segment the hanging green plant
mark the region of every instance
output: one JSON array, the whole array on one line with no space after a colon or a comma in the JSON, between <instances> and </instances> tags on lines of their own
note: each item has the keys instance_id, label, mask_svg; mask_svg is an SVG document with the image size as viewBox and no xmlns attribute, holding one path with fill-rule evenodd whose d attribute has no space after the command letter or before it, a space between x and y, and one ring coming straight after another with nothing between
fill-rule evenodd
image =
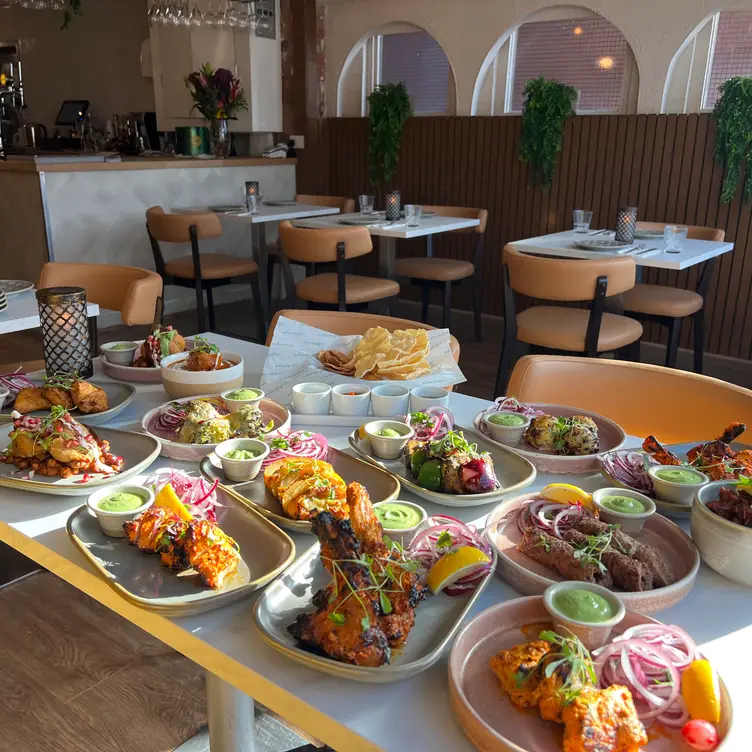
<instances>
[{"instance_id":1,"label":"hanging green plant","mask_svg":"<svg viewBox=\"0 0 752 752\"><path fill-rule=\"evenodd\" d=\"M64 0L63 17L62 29L67 29L74 16L83 14L82 8L83 0Z\"/></svg>"},{"instance_id":2,"label":"hanging green plant","mask_svg":"<svg viewBox=\"0 0 752 752\"><path fill-rule=\"evenodd\" d=\"M552 182L556 165L556 157L562 146L564 125L568 117L574 114L574 106L578 97L577 90L565 84L540 77L528 81L523 89L525 97L522 115L522 131L519 149L519 157L522 162L531 164L532 170L531 179L534 185L539 183L549 187Z\"/></svg>"},{"instance_id":3,"label":"hanging green plant","mask_svg":"<svg viewBox=\"0 0 752 752\"><path fill-rule=\"evenodd\" d=\"M379 84L368 97L370 112L368 158L370 179L375 184L380 185L389 181L393 178L397 168L405 123L412 114L412 108L407 90L403 82L395 84Z\"/></svg>"},{"instance_id":4,"label":"hanging green plant","mask_svg":"<svg viewBox=\"0 0 752 752\"><path fill-rule=\"evenodd\" d=\"M744 189L743 196L745 201L752 197L752 170L750 166L752 150L752 78L734 77L725 81L720 88L721 96L714 107L713 116L716 122L715 149L715 157L723 166L725 173L721 195L721 201L727 203L734 199L743 167L745 167Z\"/></svg>"}]
</instances>

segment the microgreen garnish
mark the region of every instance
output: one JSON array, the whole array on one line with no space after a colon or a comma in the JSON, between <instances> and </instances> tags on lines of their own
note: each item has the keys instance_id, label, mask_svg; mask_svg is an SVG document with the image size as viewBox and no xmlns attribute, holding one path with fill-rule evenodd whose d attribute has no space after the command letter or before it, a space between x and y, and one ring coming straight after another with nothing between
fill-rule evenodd
<instances>
[{"instance_id":1,"label":"microgreen garnish","mask_svg":"<svg viewBox=\"0 0 752 752\"><path fill-rule=\"evenodd\" d=\"M70 390L74 382L79 379L78 373L75 371L68 373L56 373L46 379L43 384L43 388L54 387Z\"/></svg>"},{"instance_id":2,"label":"microgreen garnish","mask_svg":"<svg viewBox=\"0 0 752 752\"><path fill-rule=\"evenodd\" d=\"M194 339L194 346L192 352L201 352L211 354L219 354L219 349L216 344L212 343L200 336L196 336Z\"/></svg>"},{"instance_id":3,"label":"microgreen garnish","mask_svg":"<svg viewBox=\"0 0 752 752\"><path fill-rule=\"evenodd\" d=\"M580 692L583 687L595 685L596 679L596 672L591 656L579 639L573 635L570 638L549 630L544 630L539 635L540 639L544 640L559 648L556 652L547 653L538 664L542 667L546 678L550 678L558 670L559 675L566 677L558 691L563 697L566 704L572 702Z\"/></svg>"},{"instance_id":4,"label":"microgreen garnish","mask_svg":"<svg viewBox=\"0 0 752 752\"><path fill-rule=\"evenodd\" d=\"M450 532L444 529L438 536L436 544L437 548L449 548L453 544L454 540Z\"/></svg>"},{"instance_id":5,"label":"microgreen garnish","mask_svg":"<svg viewBox=\"0 0 752 752\"><path fill-rule=\"evenodd\" d=\"M614 537L614 532L618 526L611 525L608 530L596 535L589 535L586 542L580 543L570 541L570 545L575 549L574 556L584 566L588 564L595 565L602 574L608 570L602 561L602 556L612 544Z\"/></svg>"}]
</instances>

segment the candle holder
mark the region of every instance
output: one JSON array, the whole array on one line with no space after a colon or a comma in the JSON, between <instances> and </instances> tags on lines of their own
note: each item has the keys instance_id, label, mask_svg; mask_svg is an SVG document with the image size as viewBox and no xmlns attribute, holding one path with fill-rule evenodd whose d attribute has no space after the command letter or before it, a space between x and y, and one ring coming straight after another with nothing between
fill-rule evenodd
<instances>
[{"instance_id":1,"label":"candle holder","mask_svg":"<svg viewBox=\"0 0 752 752\"><path fill-rule=\"evenodd\" d=\"M617 213L615 240L620 242L629 243L633 242L636 227L637 207L621 207Z\"/></svg>"},{"instance_id":2,"label":"candle holder","mask_svg":"<svg viewBox=\"0 0 752 752\"><path fill-rule=\"evenodd\" d=\"M386 205L385 216L386 220L391 222L399 220L400 216L401 199L401 195L400 191L393 191L386 194Z\"/></svg>"},{"instance_id":3,"label":"candle holder","mask_svg":"<svg viewBox=\"0 0 752 752\"><path fill-rule=\"evenodd\" d=\"M245 186L245 202L247 211L254 213L256 212L258 206L259 196L259 181L246 181Z\"/></svg>"},{"instance_id":4,"label":"candle holder","mask_svg":"<svg viewBox=\"0 0 752 752\"><path fill-rule=\"evenodd\" d=\"M85 289L75 287L54 287L37 290L36 295L38 304L43 343L45 366L48 375L77 373L82 379L93 376L92 349L88 321Z\"/></svg>"}]
</instances>

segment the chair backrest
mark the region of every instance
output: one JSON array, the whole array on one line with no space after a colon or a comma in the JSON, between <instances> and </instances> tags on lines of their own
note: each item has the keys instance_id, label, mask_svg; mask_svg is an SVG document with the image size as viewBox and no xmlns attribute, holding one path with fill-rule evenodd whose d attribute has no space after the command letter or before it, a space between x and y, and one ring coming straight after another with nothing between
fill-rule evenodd
<instances>
[{"instance_id":1,"label":"chair backrest","mask_svg":"<svg viewBox=\"0 0 752 752\"><path fill-rule=\"evenodd\" d=\"M688 228L688 239L722 242L725 238L725 230L702 226L690 226ZM662 231L668 223L654 222L636 222L636 230L649 230Z\"/></svg>"},{"instance_id":2,"label":"chair backrest","mask_svg":"<svg viewBox=\"0 0 752 752\"><path fill-rule=\"evenodd\" d=\"M591 260L567 259L535 256L520 252L507 245L503 251L503 262L508 266L510 283L513 290L530 297L556 301L580 301L593 300L596 289L597 279L602 276L608 279L606 296L616 295L633 288L635 283L636 267L634 259L627 257L615 257Z\"/></svg>"},{"instance_id":3,"label":"chair backrest","mask_svg":"<svg viewBox=\"0 0 752 752\"><path fill-rule=\"evenodd\" d=\"M119 311L124 324L129 325L153 324L158 300L162 296L163 286L162 278L156 272L134 267L99 264L51 262L43 265L38 287L76 286L86 289L87 300L107 309Z\"/></svg>"},{"instance_id":4,"label":"chair backrest","mask_svg":"<svg viewBox=\"0 0 752 752\"><path fill-rule=\"evenodd\" d=\"M354 199L350 198L335 196L316 195L306 194L297 194L294 199L299 203L325 207L338 208L342 214L351 213L355 211L355 203Z\"/></svg>"},{"instance_id":5,"label":"chair backrest","mask_svg":"<svg viewBox=\"0 0 752 752\"><path fill-rule=\"evenodd\" d=\"M653 434L663 443L707 441L721 434L728 424L737 420L752 427L752 391L714 378L659 366L604 359L537 355L522 357L516 364L506 391L522 401L563 404L597 412L619 423L627 433L640 438ZM752 443L748 436L746 443Z\"/></svg>"},{"instance_id":6,"label":"chair backrest","mask_svg":"<svg viewBox=\"0 0 752 752\"><path fill-rule=\"evenodd\" d=\"M273 318L267 334L266 345L270 344L279 318L284 317L337 335L361 335L371 328L380 326L390 331L401 329L417 329L432 330L436 328L420 322L385 316L366 313L287 309L278 311ZM459 362L460 346L455 337L451 335L451 348L455 361Z\"/></svg>"},{"instance_id":7,"label":"chair backrest","mask_svg":"<svg viewBox=\"0 0 752 752\"><path fill-rule=\"evenodd\" d=\"M481 234L485 233L488 217L488 211L484 209L465 207L446 206L436 205L423 205L423 210L435 212L437 215L449 217L468 219L478 219L480 223L478 226L456 230L453 232L462 233L472 233Z\"/></svg>"},{"instance_id":8,"label":"chair backrest","mask_svg":"<svg viewBox=\"0 0 752 752\"><path fill-rule=\"evenodd\" d=\"M222 226L218 215L211 212L203 212L172 214L166 214L160 206L154 206L146 210L147 227L152 236L159 242L171 242L175 243L190 242L190 227L195 226L198 239L205 239L218 237L222 235Z\"/></svg>"},{"instance_id":9,"label":"chair backrest","mask_svg":"<svg viewBox=\"0 0 752 752\"><path fill-rule=\"evenodd\" d=\"M370 234L365 227L350 227L338 226L314 229L310 228L293 227L289 221L279 222L279 237L283 251L290 260L303 263L325 263L337 261L337 245L342 241L345 245L345 258L350 259L371 253L373 247Z\"/></svg>"}]
</instances>

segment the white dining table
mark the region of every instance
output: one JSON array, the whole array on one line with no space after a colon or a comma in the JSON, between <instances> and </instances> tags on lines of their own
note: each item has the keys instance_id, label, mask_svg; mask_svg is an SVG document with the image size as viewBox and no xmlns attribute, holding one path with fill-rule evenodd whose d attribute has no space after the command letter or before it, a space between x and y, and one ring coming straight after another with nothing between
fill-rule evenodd
<instances>
[{"instance_id":1,"label":"white dining table","mask_svg":"<svg viewBox=\"0 0 752 752\"><path fill-rule=\"evenodd\" d=\"M435 666L405 681L378 685L358 683L326 675L294 662L265 644L254 623L253 611L258 595L202 615L170 619L128 603L109 587L67 535L65 525L69 516L86 498L56 497L3 488L0 492L0 539L205 668L212 752L254 752L252 733L253 698L339 752L367 752L374 750L425 752L470 752L473 748L456 722L449 701L446 653ZM733 731L723 748L725 752L746 752L752 738L752 715L745 712L745 701L749 694L749 647L752 636L752 600L750 590L725 579L702 564L693 590L683 602L657 615L662 621L684 627L695 639L725 681L735 704ZM138 429L144 412L168 399L160 385L138 385L134 402L108 426ZM220 346L243 355L246 366L246 386L258 385L266 351L263 346L211 334L210 338ZM430 514L448 513L481 528L496 504L468 509L444 507L420 500ZM479 599L473 613L521 595L494 575ZM489 403L453 392L449 404L459 425L470 426L475 415ZM529 491L536 491L552 481L574 482L590 492L607 484L601 476L554 476L540 473ZM349 428L334 427L324 430L333 447L346 448ZM293 535L298 556L315 543L313 536ZM159 459L154 467L171 465L196 471L196 466ZM97 379L106 381L97 362ZM411 494L403 490L401 498L411 499Z\"/></svg>"},{"instance_id":2,"label":"white dining table","mask_svg":"<svg viewBox=\"0 0 752 752\"><path fill-rule=\"evenodd\" d=\"M6 309L0 312L0 334L4 334L37 328L40 326L39 311L34 290L29 290L24 292L11 295L7 298L8 305ZM87 316L91 318L99 315L99 305L87 301Z\"/></svg>"}]
</instances>

